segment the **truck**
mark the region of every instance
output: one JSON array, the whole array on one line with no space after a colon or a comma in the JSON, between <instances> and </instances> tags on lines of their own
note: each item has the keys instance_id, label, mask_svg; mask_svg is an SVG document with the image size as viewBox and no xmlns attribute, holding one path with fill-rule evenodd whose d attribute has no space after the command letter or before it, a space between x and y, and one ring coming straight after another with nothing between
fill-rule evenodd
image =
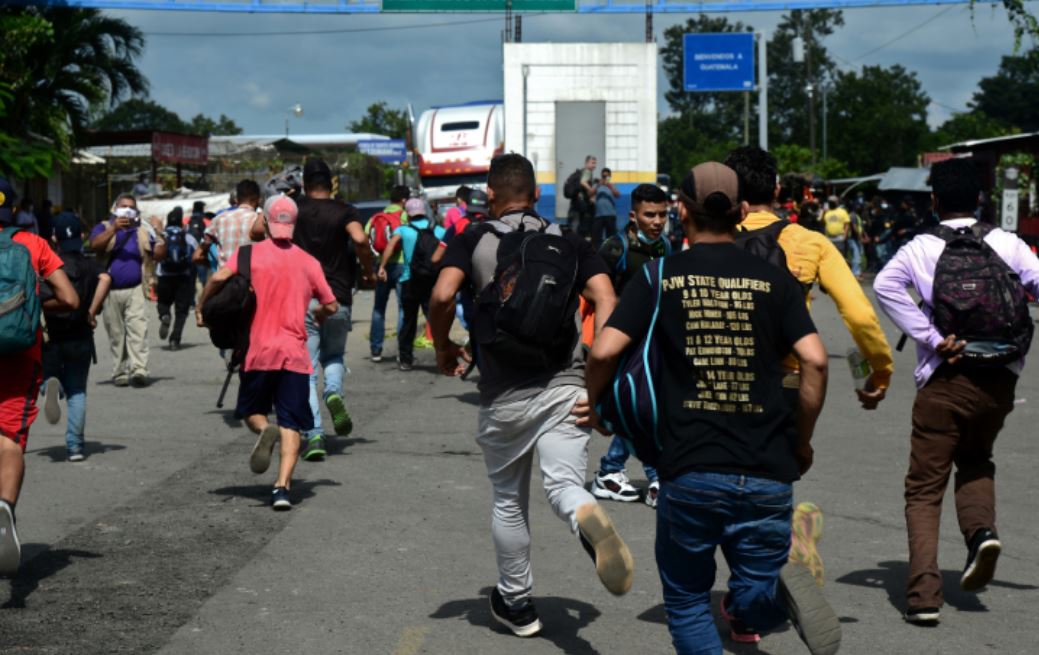
<instances>
[{"instance_id":1,"label":"truck","mask_svg":"<svg viewBox=\"0 0 1039 655\"><path fill-rule=\"evenodd\" d=\"M421 113L414 130L414 151L423 193L430 203L442 206L453 201L457 188L462 185L485 190L487 174L493 157L504 152L504 127L503 104L499 99L433 107Z\"/></svg>"}]
</instances>

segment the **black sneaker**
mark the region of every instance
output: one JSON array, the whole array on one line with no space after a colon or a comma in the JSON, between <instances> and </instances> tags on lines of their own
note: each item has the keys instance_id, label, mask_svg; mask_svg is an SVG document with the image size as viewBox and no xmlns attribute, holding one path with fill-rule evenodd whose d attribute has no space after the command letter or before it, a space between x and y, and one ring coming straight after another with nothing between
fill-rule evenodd
<instances>
[{"instance_id":1,"label":"black sneaker","mask_svg":"<svg viewBox=\"0 0 1039 655\"><path fill-rule=\"evenodd\" d=\"M903 616L905 621L914 625L929 626L933 626L938 624L940 619L940 612L939 608L933 607L925 608L909 608Z\"/></svg>"},{"instance_id":2,"label":"black sneaker","mask_svg":"<svg viewBox=\"0 0 1039 655\"><path fill-rule=\"evenodd\" d=\"M159 336L160 340L166 340L170 331L171 317L167 314L168 315L161 316L160 319Z\"/></svg>"},{"instance_id":3,"label":"black sneaker","mask_svg":"<svg viewBox=\"0 0 1039 655\"><path fill-rule=\"evenodd\" d=\"M279 511L290 510L292 506L287 489L284 487L274 487L272 491L271 505L274 510Z\"/></svg>"},{"instance_id":4,"label":"black sneaker","mask_svg":"<svg viewBox=\"0 0 1039 655\"><path fill-rule=\"evenodd\" d=\"M397 363L398 361L398 367L400 371L410 371L414 368L412 362L407 362L402 360L398 358Z\"/></svg>"},{"instance_id":5,"label":"black sneaker","mask_svg":"<svg viewBox=\"0 0 1039 655\"><path fill-rule=\"evenodd\" d=\"M812 655L833 655L838 652L841 643L842 631L838 618L828 603L810 570L797 562L788 562L781 570L778 583L778 592L785 605L789 619Z\"/></svg>"},{"instance_id":6,"label":"black sneaker","mask_svg":"<svg viewBox=\"0 0 1039 655\"><path fill-rule=\"evenodd\" d=\"M490 597L490 606L492 617L499 623L505 626L517 636L522 637L532 637L542 630L542 626L533 602L529 599L517 607L510 607L506 604L497 587L492 590Z\"/></svg>"},{"instance_id":7,"label":"black sneaker","mask_svg":"<svg viewBox=\"0 0 1039 655\"><path fill-rule=\"evenodd\" d=\"M996 533L992 529L983 528L975 532L968 545L968 558L960 582L961 589L970 592L978 591L989 583L993 578L998 558L1001 552L1001 544Z\"/></svg>"}]
</instances>

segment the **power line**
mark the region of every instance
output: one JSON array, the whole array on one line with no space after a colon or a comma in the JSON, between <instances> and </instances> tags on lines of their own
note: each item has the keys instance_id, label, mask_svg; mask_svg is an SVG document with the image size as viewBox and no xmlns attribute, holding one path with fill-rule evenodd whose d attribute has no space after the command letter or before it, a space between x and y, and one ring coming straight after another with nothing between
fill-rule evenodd
<instances>
[{"instance_id":1,"label":"power line","mask_svg":"<svg viewBox=\"0 0 1039 655\"><path fill-rule=\"evenodd\" d=\"M392 26L378 26L374 27L319 30L278 31L266 32L245 32L241 31L231 32L144 32L144 36L153 37L216 37L214 38L295 36L310 35L337 34L392 31L418 29L426 29L494 22L501 22L501 17L492 17L466 20ZM526 14L527 18L545 15L544 13Z\"/></svg>"},{"instance_id":2,"label":"power line","mask_svg":"<svg viewBox=\"0 0 1039 655\"><path fill-rule=\"evenodd\" d=\"M900 40L921 29L932 22L936 20L948 12L956 8L956 6L950 5L924 21L905 32L878 46L852 59L849 63L861 60L887 47Z\"/></svg>"}]
</instances>

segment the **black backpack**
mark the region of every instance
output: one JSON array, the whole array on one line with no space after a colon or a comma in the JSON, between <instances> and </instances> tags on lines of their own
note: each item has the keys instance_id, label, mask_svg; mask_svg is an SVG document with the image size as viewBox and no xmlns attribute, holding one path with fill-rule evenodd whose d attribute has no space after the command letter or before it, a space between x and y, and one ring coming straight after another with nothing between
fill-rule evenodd
<instances>
[{"instance_id":1,"label":"black backpack","mask_svg":"<svg viewBox=\"0 0 1039 655\"><path fill-rule=\"evenodd\" d=\"M477 337L478 345L515 368L545 370L564 365L571 354L577 335L578 284L578 248L563 236L558 226L543 222L541 229L525 229L522 221L518 230L500 221L488 221L479 227L498 236L497 263L493 278L477 296L478 310L489 319Z\"/></svg>"},{"instance_id":2,"label":"black backpack","mask_svg":"<svg viewBox=\"0 0 1039 655\"><path fill-rule=\"evenodd\" d=\"M965 365L984 366L1001 366L1022 358L1029 350L1035 327L1029 315L1027 294L1018 276L983 238L993 229L990 225L975 222L974 226L957 229L941 225L930 232L945 241L945 247L938 259L935 270L931 306L935 327L942 336L953 335L968 342L962 361Z\"/></svg>"},{"instance_id":3,"label":"black backpack","mask_svg":"<svg viewBox=\"0 0 1039 655\"><path fill-rule=\"evenodd\" d=\"M165 229L165 237L167 249L166 257L162 262L163 272L167 274L183 274L189 272L192 268L190 249L187 240L187 234L183 228L170 226Z\"/></svg>"},{"instance_id":4,"label":"black backpack","mask_svg":"<svg viewBox=\"0 0 1039 655\"><path fill-rule=\"evenodd\" d=\"M238 272L227 281L218 291L207 298L202 307L203 320L209 330L211 341L217 348L233 350L232 362L239 363L243 360L249 346L249 331L256 309L256 296L251 284L251 246L243 245L236 250Z\"/></svg>"},{"instance_id":5,"label":"black backpack","mask_svg":"<svg viewBox=\"0 0 1039 655\"><path fill-rule=\"evenodd\" d=\"M89 260L81 256L77 257L66 255L62 257L64 270L81 301L75 311L45 312L47 334L49 338L56 341L84 336L90 333L87 314L96 289L98 272ZM46 285L41 285L41 298L46 299L54 295Z\"/></svg>"},{"instance_id":6,"label":"black backpack","mask_svg":"<svg viewBox=\"0 0 1039 655\"><path fill-rule=\"evenodd\" d=\"M735 243L739 248L760 258L784 270L788 270L786 256L778 241L779 235L791 223L786 220L779 220L764 227L752 230L748 230L741 225L735 236Z\"/></svg>"},{"instance_id":7,"label":"black backpack","mask_svg":"<svg viewBox=\"0 0 1039 655\"><path fill-rule=\"evenodd\" d=\"M421 229L409 224L407 226L416 231L417 238L410 262L410 274L412 280L427 281L434 281L437 276L437 266L433 261L433 257L441 242L431 226Z\"/></svg>"},{"instance_id":8,"label":"black backpack","mask_svg":"<svg viewBox=\"0 0 1039 655\"><path fill-rule=\"evenodd\" d=\"M197 242L201 243L205 232L206 227L204 215L197 214L193 214L188 221L187 230L196 240Z\"/></svg>"},{"instance_id":9,"label":"black backpack","mask_svg":"<svg viewBox=\"0 0 1039 655\"><path fill-rule=\"evenodd\" d=\"M578 169L571 174L567 178L564 183L563 192L564 197L568 199L575 199L578 195L581 189L580 183L582 170Z\"/></svg>"}]
</instances>

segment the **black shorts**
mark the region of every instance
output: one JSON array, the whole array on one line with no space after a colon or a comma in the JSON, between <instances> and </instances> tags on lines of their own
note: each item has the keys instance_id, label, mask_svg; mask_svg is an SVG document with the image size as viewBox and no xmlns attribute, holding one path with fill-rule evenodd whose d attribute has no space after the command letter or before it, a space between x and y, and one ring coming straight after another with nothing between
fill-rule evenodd
<instances>
[{"instance_id":1,"label":"black shorts","mask_svg":"<svg viewBox=\"0 0 1039 655\"><path fill-rule=\"evenodd\" d=\"M313 417L309 401L309 374L287 371L241 371L236 415L243 418L255 414L268 415L274 409L279 427L302 432L313 429Z\"/></svg>"}]
</instances>

